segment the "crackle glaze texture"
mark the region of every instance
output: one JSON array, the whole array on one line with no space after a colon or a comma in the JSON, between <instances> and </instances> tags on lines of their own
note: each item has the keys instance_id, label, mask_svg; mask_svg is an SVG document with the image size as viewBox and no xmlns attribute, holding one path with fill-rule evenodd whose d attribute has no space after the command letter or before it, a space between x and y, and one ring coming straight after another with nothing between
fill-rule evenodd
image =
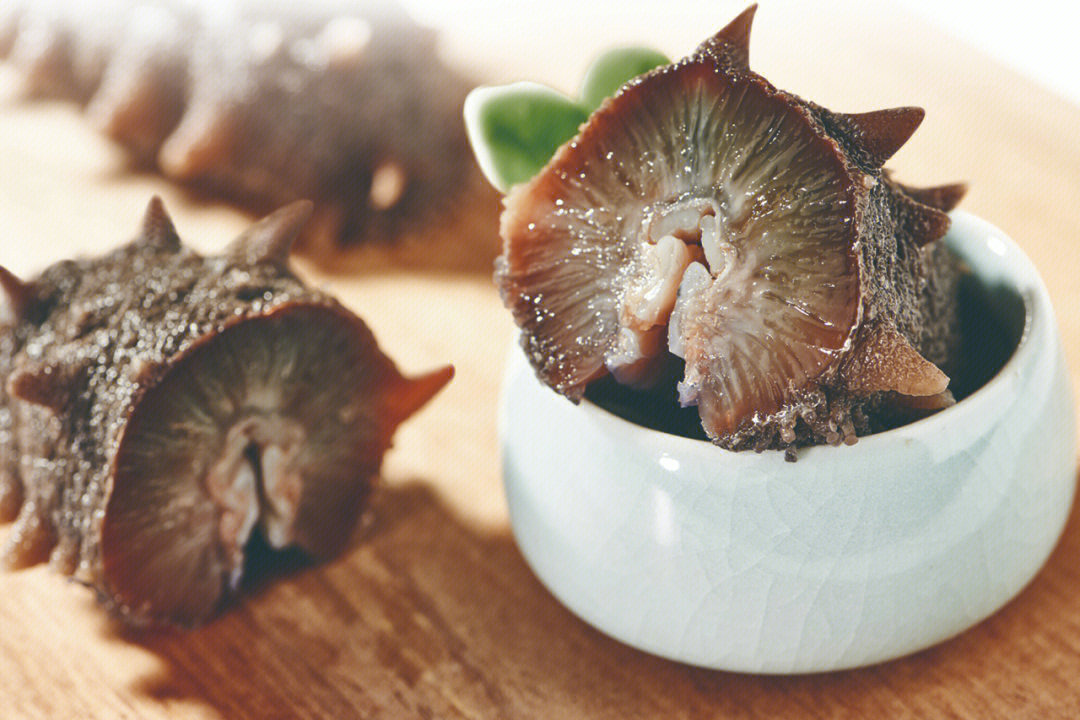
<instances>
[{"instance_id":1,"label":"crackle glaze texture","mask_svg":"<svg viewBox=\"0 0 1080 720\"><path fill-rule=\"evenodd\" d=\"M1064 355L1047 292L1030 261L999 229L957 212L946 243L969 266L979 283L1014 296L1023 306L1022 336L1012 356L989 382L953 406L925 419L861 439L854 447L807 447L796 464L783 462L782 453L740 453L631 424L586 400L574 408L539 382L518 351L513 352L501 411L504 475L516 542L538 576L563 603L593 626L635 647L683 662L724 670L777 673L821 672L875 663L919 650L962 631L997 610L1024 587L1042 565L1063 530L1075 489L1075 418Z\"/></svg>"},{"instance_id":2,"label":"crackle glaze texture","mask_svg":"<svg viewBox=\"0 0 1080 720\"><path fill-rule=\"evenodd\" d=\"M450 368L416 380L405 379L379 349L365 324L326 293L306 287L285 265L289 249L311 211L310 203L294 203L254 225L219 256L205 257L183 247L159 200L154 198L139 238L105 256L57 263L29 282L0 271L8 312L0 336L0 520L15 519L2 559L14 569L49 560L56 569L94 587L104 602L130 620L194 624L209 618L243 576L246 544L258 532L274 548L297 546L316 558L332 556L348 538L395 428L449 380Z\"/></svg>"},{"instance_id":3,"label":"crackle glaze texture","mask_svg":"<svg viewBox=\"0 0 1080 720\"><path fill-rule=\"evenodd\" d=\"M460 109L470 81L437 59L435 32L417 25L395 3L360 0L320 0L298 3L245 0L111 0L101 3L12 0L0 3L0 56L8 55L29 97L70 99L82 105L90 122L129 151L135 163L155 167L172 179L227 198L261 213L299 199L315 199L315 216L302 235L300 247L314 254L329 253L343 243L386 242L423 231L439 232L470 211L469 202L489 198L468 155Z\"/></svg>"},{"instance_id":4,"label":"crackle glaze texture","mask_svg":"<svg viewBox=\"0 0 1080 720\"><path fill-rule=\"evenodd\" d=\"M685 363L676 394L683 407L696 406L708 438L727 448L756 450L854 442L857 437L882 429L882 411L918 416L952 404L948 375L956 364L958 264L937 242L949 228L948 214L965 192L961 185L916 190L896 182L881 167L908 139L924 117L921 108L907 107L856 114L836 113L778 89L748 67L752 6L688 57L635 78L605 102L534 178L509 190L500 224L505 247L495 275L504 299L521 329L525 353L544 382L576 402L591 382L609 373L628 386L649 386L673 361Z\"/></svg>"}]
</instances>

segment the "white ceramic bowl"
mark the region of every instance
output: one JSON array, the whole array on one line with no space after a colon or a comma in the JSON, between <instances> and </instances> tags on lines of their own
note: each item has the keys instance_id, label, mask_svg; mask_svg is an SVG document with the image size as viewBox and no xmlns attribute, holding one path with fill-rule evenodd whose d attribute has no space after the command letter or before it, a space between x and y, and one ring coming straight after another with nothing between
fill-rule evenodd
<instances>
[{"instance_id":1,"label":"white ceramic bowl","mask_svg":"<svg viewBox=\"0 0 1080 720\"><path fill-rule=\"evenodd\" d=\"M1029 259L998 228L958 211L947 241L984 284L1012 287L1025 304L1023 337L1008 363L989 383L950 409L904 427L860 439L854 446L808 448L791 464L778 452L734 453L706 443L640 427L585 401L577 407L538 382L519 349L513 352L504 391L501 426L505 482L514 532L520 549L540 579L571 611L603 632L639 649L699 666L746 672L797 673L850 668L898 657L946 639L987 617L1020 591L1041 567L1062 531L1073 499L1076 469L1074 409L1056 323L1046 289Z\"/></svg>"}]
</instances>

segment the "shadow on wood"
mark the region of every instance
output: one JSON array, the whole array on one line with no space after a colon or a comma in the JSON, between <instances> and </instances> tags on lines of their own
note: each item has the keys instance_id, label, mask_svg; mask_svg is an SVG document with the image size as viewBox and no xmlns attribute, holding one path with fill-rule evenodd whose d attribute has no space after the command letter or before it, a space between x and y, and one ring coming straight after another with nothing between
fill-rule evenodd
<instances>
[{"instance_id":1,"label":"shadow on wood","mask_svg":"<svg viewBox=\"0 0 1080 720\"><path fill-rule=\"evenodd\" d=\"M352 238L341 244L332 241L330 208L317 206L315 214L299 240L296 255L311 263L319 272L330 276L363 275L385 272L415 271L433 274L491 276L495 259L501 250L498 228L502 207L501 196L481 177L478 168L471 168L462 190L451 202L433 198L423 217L401 224L401 231L392 242L385 239L365 242L363 237ZM255 220L275 210L277 206L247 202L192 183L175 185L190 202L199 205L227 205ZM155 169L120 162L97 176L103 184L128 184L134 178L158 180ZM222 247L233 238L223 236L220 240Z\"/></svg>"},{"instance_id":2,"label":"shadow on wood","mask_svg":"<svg viewBox=\"0 0 1080 720\"><path fill-rule=\"evenodd\" d=\"M165 661L163 672L135 680L135 690L167 703L172 699L195 699L227 718L318 717L486 718L875 717L1014 717L1032 704L1055 711L1041 716L1077 717L1080 707L1073 683L1080 674L1080 651L1061 630L1080 622L1074 590L1080 583L1080 510L1073 510L1063 541L1032 585L1002 611L958 638L906 659L851 672L795 677L751 676L700 670L646 655L605 637L570 615L533 577L508 532L482 533L459 521L425 486L382 487L373 497L369 519L351 549L340 559L317 568L291 564L282 578L262 588L211 625L189 633L170 633L134 639ZM1042 684L1035 699L1018 670L1035 666L1051 654L1060 661L1041 670Z\"/></svg>"}]
</instances>

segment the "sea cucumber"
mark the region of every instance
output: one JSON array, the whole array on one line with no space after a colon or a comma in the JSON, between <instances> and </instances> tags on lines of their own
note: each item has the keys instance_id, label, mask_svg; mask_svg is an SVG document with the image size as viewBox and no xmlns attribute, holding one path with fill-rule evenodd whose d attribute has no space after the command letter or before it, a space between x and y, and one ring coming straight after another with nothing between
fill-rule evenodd
<instances>
[{"instance_id":1,"label":"sea cucumber","mask_svg":"<svg viewBox=\"0 0 1080 720\"><path fill-rule=\"evenodd\" d=\"M229 199L260 214L304 197L315 200L315 213L300 239L300 249L318 258L330 256L344 243L390 243L404 236L432 235L436 240L491 196L470 159L461 119L461 104L472 82L438 58L435 31L419 26L393 3L335 0L295 3L236 0L109 0L103 3L11 0L0 4L0 56L10 56L26 96L70 99L81 105L94 125L129 151L134 162L155 167L174 180Z\"/></svg>"},{"instance_id":2,"label":"sea cucumber","mask_svg":"<svg viewBox=\"0 0 1080 720\"><path fill-rule=\"evenodd\" d=\"M219 255L204 257L183 246L159 199L151 201L138 239L102 257L59 262L27 282L0 268L7 311L0 334L0 519L15 519L1 556L14 569L48 560L59 571L95 588L103 601L130 622L193 625L210 618L241 581L248 542L258 532L272 548L298 547L317 559L334 556L348 539L396 427L433 396L453 375L449 366L415 379L406 379L380 350L364 322L327 294L305 286L286 266L290 248L311 212L310 202L293 203L255 224Z\"/></svg>"},{"instance_id":3,"label":"sea cucumber","mask_svg":"<svg viewBox=\"0 0 1080 720\"><path fill-rule=\"evenodd\" d=\"M953 403L947 372L955 366L959 335L956 307L958 263L939 241L950 225L947 213L965 193L962 184L917 190L897 182L881 167L909 138L923 119L923 109L906 107L854 114L837 113L778 89L748 67L752 6L687 57L632 79L598 107L537 175L508 189L501 221L503 248L495 276L503 299L522 331L521 342L540 379L573 401L580 400L590 382L609 374L627 385L648 387L675 362L683 369L676 396L683 407L696 407L706 436L727 449L788 449L807 444L852 442L873 430L881 409L929 412Z\"/></svg>"}]
</instances>

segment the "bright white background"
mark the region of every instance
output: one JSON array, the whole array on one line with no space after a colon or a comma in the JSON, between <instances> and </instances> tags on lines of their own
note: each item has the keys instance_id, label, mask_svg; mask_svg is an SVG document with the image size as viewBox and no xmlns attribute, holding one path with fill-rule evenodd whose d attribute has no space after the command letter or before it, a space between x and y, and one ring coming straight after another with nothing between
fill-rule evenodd
<instances>
[{"instance_id":1,"label":"bright white background","mask_svg":"<svg viewBox=\"0 0 1080 720\"><path fill-rule=\"evenodd\" d=\"M995 2L991 0L896 0L900 5L952 35L1080 105L1080 3L1073 0L1023 0L1019 2Z\"/></svg>"},{"instance_id":2,"label":"bright white background","mask_svg":"<svg viewBox=\"0 0 1080 720\"><path fill-rule=\"evenodd\" d=\"M879 8L883 16L900 11L917 17L1080 105L1080 3L1073 0L1023 0L1003 3L995 0L868 0L858 3L860 13ZM640 27L684 25L695 30L687 36L693 38L713 29L715 18L729 13L730 2L681 0L547 0L541 3L500 0L460 0L453 2L426 0L400 0L419 21L448 30L449 34L474 44L490 43L501 51L511 50L505 62L515 65L511 47L500 46L497 38L519 32L521 25L535 24L537 34L547 37L562 30L569 37L579 36L587 25L606 35L603 26ZM853 4L848 0L833 0L817 3L813 11L823 14L842 13ZM793 7L791 0L760 0L759 15L778 16L784 7ZM554 18L577 18L577 22L560 20L558 25L544 20ZM625 38L625 42L648 42L647 36ZM805 14L809 3L799 3L796 15ZM531 48L527 41L520 46L524 52Z\"/></svg>"}]
</instances>

